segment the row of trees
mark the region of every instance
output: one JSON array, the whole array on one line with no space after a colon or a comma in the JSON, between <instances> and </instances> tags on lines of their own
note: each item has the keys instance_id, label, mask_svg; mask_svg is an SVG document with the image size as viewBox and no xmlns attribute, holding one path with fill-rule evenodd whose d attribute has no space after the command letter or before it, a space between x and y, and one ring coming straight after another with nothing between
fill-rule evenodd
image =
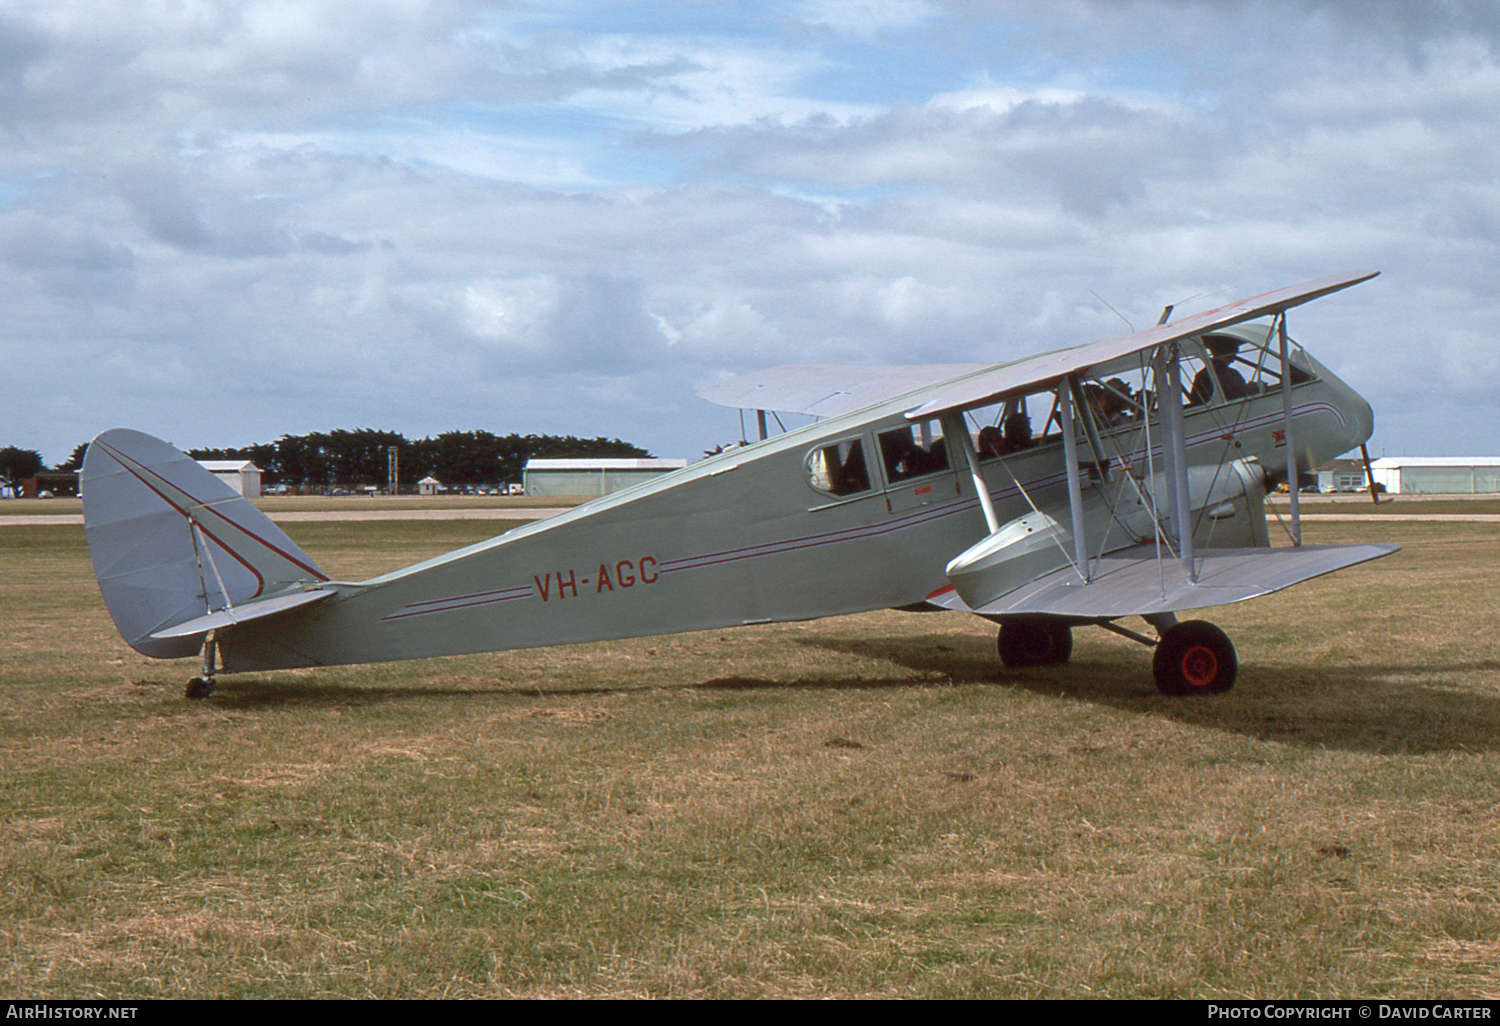
<instances>
[{"instance_id":1,"label":"row of trees","mask_svg":"<svg viewBox=\"0 0 1500 1026\"><path fill-rule=\"evenodd\" d=\"M27 450L12 446L0 448L0 487L9 488L19 488L22 482L33 477L46 468L42 456L34 450Z\"/></svg>"},{"instance_id":2,"label":"row of trees","mask_svg":"<svg viewBox=\"0 0 1500 1026\"><path fill-rule=\"evenodd\" d=\"M617 439L538 435L495 435L487 431L453 431L413 441L396 432L358 429L283 436L275 442L230 449L192 449L188 454L200 460L250 460L263 472L262 481L264 487L283 485L302 491L319 492L339 487L351 489L387 484L389 449L396 448L403 491L414 491L417 480L430 475L449 487L465 488L490 487L521 480L524 464L532 458L649 458L647 450Z\"/></svg>"},{"instance_id":3,"label":"row of trees","mask_svg":"<svg viewBox=\"0 0 1500 1026\"><path fill-rule=\"evenodd\" d=\"M283 436L275 442L225 449L191 449L188 454L199 460L250 460L261 470L263 487L284 485L300 491L321 492L336 488L355 490L368 485L383 487L388 479L389 448L396 447L403 491L416 491L416 482L430 475L449 487L465 488L494 487L509 482L520 482L525 461L532 458L650 458L646 450L618 439L512 434L501 437L482 430L446 433L413 441L396 432L356 429ZM47 469L40 453L7 446L0 449L0 486L17 486ZM87 444L77 446L68 460L51 469L65 471L80 469Z\"/></svg>"}]
</instances>

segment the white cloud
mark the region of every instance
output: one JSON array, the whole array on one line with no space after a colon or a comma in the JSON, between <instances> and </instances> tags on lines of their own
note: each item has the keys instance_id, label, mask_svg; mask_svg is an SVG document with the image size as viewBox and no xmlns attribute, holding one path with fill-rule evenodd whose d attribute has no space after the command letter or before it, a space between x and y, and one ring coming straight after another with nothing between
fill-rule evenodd
<instances>
[{"instance_id":1,"label":"white cloud","mask_svg":"<svg viewBox=\"0 0 1500 1026\"><path fill-rule=\"evenodd\" d=\"M1299 311L1293 327L1312 350L1368 392L1377 409L1378 443L1397 451L1494 451L1491 378L1500 239L1495 7L1476 3L1336 5L1288 2L806 2L752 6L571 3L503 6L387 0L351 10L330 0L119 4L61 0L7 4L0 29L0 350L28 384L11 398L18 443L58 461L93 432L125 422L190 445L247 443L295 431L368 424L414 433L466 427L621 435L673 456L724 442L734 416L687 398L692 386L726 372L797 360L944 361L1001 358L1117 333L1123 326L1096 294L1141 326L1172 301L1212 301L1363 265L1386 271L1377 282ZM1460 417L1443 412L1433 395L1471 404Z\"/></svg>"},{"instance_id":2,"label":"white cloud","mask_svg":"<svg viewBox=\"0 0 1500 1026\"><path fill-rule=\"evenodd\" d=\"M888 33L914 29L934 20L939 14L939 9L925 0L803 0L791 7L795 16L813 25L825 25L838 32L869 39Z\"/></svg>"},{"instance_id":3,"label":"white cloud","mask_svg":"<svg viewBox=\"0 0 1500 1026\"><path fill-rule=\"evenodd\" d=\"M549 342L547 330L558 309L560 290L556 281L546 275L534 275L526 278L503 281L492 280L470 284L465 293L464 324L477 337L505 348L530 355L545 353Z\"/></svg>"}]
</instances>

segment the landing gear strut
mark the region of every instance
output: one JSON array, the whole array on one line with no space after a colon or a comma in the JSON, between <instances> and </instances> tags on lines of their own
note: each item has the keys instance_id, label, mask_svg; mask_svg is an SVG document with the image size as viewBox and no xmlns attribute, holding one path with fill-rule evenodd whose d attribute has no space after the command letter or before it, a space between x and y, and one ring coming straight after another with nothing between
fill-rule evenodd
<instances>
[{"instance_id":1,"label":"landing gear strut","mask_svg":"<svg viewBox=\"0 0 1500 1026\"><path fill-rule=\"evenodd\" d=\"M209 697L214 690L217 655L217 642L214 634L210 632L205 641L203 653L203 669L201 674L188 682L185 692L186 699L204 699Z\"/></svg>"},{"instance_id":2,"label":"landing gear strut","mask_svg":"<svg viewBox=\"0 0 1500 1026\"><path fill-rule=\"evenodd\" d=\"M1220 694L1232 688L1237 676L1237 659L1234 647L1223 631L1213 624L1201 619L1178 623L1163 630L1153 658L1153 671L1158 688L1164 694L1176 696L1198 694Z\"/></svg>"},{"instance_id":3,"label":"landing gear strut","mask_svg":"<svg viewBox=\"0 0 1500 1026\"><path fill-rule=\"evenodd\" d=\"M1018 668L1065 664L1071 655L1072 647L1071 629L1067 624L1051 620L1030 619L1026 620L1007 620L1000 625L998 640L998 649L1001 662L1008 668Z\"/></svg>"}]
</instances>

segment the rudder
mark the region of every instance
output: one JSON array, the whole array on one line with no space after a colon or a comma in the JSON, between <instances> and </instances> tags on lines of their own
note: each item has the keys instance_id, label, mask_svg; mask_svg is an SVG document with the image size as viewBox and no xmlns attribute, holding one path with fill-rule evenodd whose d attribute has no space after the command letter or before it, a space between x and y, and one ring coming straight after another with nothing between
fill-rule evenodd
<instances>
[{"instance_id":1,"label":"rudder","mask_svg":"<svg viewBox=\"0 0 1500 1026\"><path fill-rule=\"evenodd\" d=\"M87 541L96 577L106 605L123 638L135 650L154 659L192 656L202 648L203 634L160 639L151 634L241 604L296 591L313 582L328 580L311 558L257 508L187 456L160 439L126 428L101 433L88 447L80 478Z\"/></svg>"}]
</instances>

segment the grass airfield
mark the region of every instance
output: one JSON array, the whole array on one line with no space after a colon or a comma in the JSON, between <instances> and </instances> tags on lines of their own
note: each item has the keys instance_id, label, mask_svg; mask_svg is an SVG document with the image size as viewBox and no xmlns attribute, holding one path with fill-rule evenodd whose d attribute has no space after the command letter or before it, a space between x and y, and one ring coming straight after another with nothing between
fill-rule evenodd
<instances>
[{"instance_id":1,"label":"grass airfield","mask_svg":"<svg viewBox=\"0 0 1500 1026\"><path fill-rule=\"evenodd\" d=\"M190 703L180 696L197 663L145 661L121 643L100 603L78 526L0 528L0 880L0 989L15 997L1181 997L1185 998L1500 997L1500 653L1495 649L1500 523L1308 523L1307 541L1396 541L1404 552L1258 601L1207 612L1239 645L1241 682L1222 698L1164 699L1151 684L1148 650L1097 630L1080 630L1070 667L1010 672L997 665L992 628L970 616L884 612L821 621L411 663L221 678L213 699ZM286 530L336 578L366 577L494 534L495 521L288 523Z\"/></svg>"}]
</instances>

